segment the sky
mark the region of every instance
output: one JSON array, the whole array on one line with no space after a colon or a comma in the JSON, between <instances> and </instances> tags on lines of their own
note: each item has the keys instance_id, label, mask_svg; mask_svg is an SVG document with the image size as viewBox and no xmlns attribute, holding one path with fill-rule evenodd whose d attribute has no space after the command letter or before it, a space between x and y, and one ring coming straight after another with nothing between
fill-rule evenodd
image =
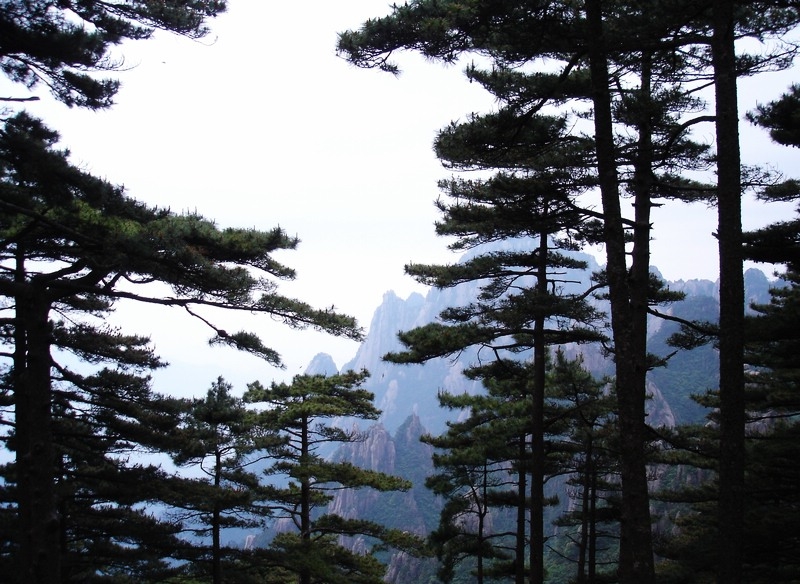
<instances>
[{"instance_id":1,"label":"sky","mask_svg":"<svg viewBox=\"0 0 800 584\"><path fill-rule=\"evenodd\" d=\"M447 250L447 241L435 235L437 181L452 175L435 158L431 145L437 131L450 123L496 107L489 95L463 77L463 63L447 67L408 53L397 57L403 72L398 78L378 71L357 69L335 54L337 32L358 27L367 18L387 15L391 5L384 0L285 2L253 2L230 0L228 13L209 22L212 33L198 42L160 32L151 40L125 44L114 53L125 61L121 71L112 74L123 82L114 107L101 113L66 108L39 91L42 99L25 107L59 132L76 165L113 183L124 185L129 196L177 211L195 211L225 227L282 228L301 239L298 250L279 254L276 258L298 271L296 281L280 285L280 292L319 307L334 307L357 318L366 330L385 292L392 290L401 297L427 290L403 274L403 266L410 261L426 263L454 262L458 256ZM205 343L211 331L177 310L138 308L119 311L113 320L128 331L151 335L157 351L173 366L156 377L156 389L172 393L201 394L219 374L238 385L255 380L285 379L302 372L317 352L330 353L339 367L355 355L357 343L307 331L295 332L266 318L232 318L236 323L263 335L266 344L281 352L287 367L282 371L226 349L208 349ZM666 206L654 212L653 262L667 279L716 278L715 213L704 206ZM770 164L791 172L796 154L771 144L765 132L742 125L743 156L749 164ZM773 73L741 84L742 112L775 98L794 80L793 72ZM771 209L746 201L745 228L755 228L777 218L789 218L792 208ZM713 127L700 130L701 138L713 143ZM0 91L19 93L21 88L0 83Z\"/></svg>"}]
</instances>

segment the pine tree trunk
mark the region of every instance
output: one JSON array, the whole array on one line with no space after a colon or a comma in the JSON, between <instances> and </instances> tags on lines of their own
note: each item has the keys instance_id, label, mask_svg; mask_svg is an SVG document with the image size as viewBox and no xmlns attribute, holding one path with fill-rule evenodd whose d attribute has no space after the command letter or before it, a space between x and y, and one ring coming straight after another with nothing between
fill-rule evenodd
<instances>
[{"instance_id":1,"label":"pine tree trunk","mask_svg":"<svg viewBox=\"0 0 800 584\"><path fill-rule=\"evenodd\" d=\"M590 481L589 510L589 521L588 564L587 583L592 584L596 583L597 561L597 503L598 495L597 488L598 474L594 464L593 458L591 462Z\"/></svg>"},{"instance_id":2,"label":"pine tree trunk","mask_svg":"<svg viewBox=\"0 0 800 584\"><path fill-rule=\"evenodd\" d=\"M720 426L719 503L719 570L718 581L727 584L741 583L743 521L744 507L744 442L745 408L743 361L744 293L742 247L740 153L739 147L737 89L733 21L733 2L726 0L715 0L714 8L712 48L716 99L718 237L720 264Z\"/></svg>"},{"instance_id":3,"label":"pine tree trunk","mask_svg":"<svg viewBox=\"0 0 800 584\"><path fill-rule=\"evenodd\" d=\"M608 284L615 356L619 433L626 438L620 442L620 472L622 487L622 498L620 538L619 578L621 584L652 584L655 578L654 569L645 448L647 434L645 422L646 347L639 338L642 328L641 321L646 322L646 306L641 306L642 291L632 292L630 286L647 286L647 282L635 281L629 284L625 248L625 236L621 212L619 187L617 175L607 60L604 44L604 33L601 0L587 0L585 4L588 31L591 42L588 47L593 98L598 174L605 224L604 228L607 259L606 270Z\"/></svg>"},{"instance_id":4,"label":"pine tree trunk","mask_svg":"<svg viewBox=\"0 0 800 584\"><path fill-rule=\"evenodd\" d=\"M486 464L484 464L482 478L480 499L478 503L478 516L479 520L478 527L478 548L476 578L476 584L483 584L484 580L484 547L486 544L485 521L487 513L488 483L488 469Z\"/></svg>"},{"instance_id":5,"label":"pine tree trunk","mask_svg":"<svg viewBox=\"0 0 800 584\"><path fill-rule=\"evenodd\" d=\"M220 503L214 500L212 515L212 580L213 584L222 584L221 553L220 533L221 529L221 518ZM219 497L219 490L221 486L222 464L222 454L218 447L215 453L215 467L214 482L216 494Z\"/></svg>"},{"instance_id":6,"label":"pine tree trunk","mask_svg":"<svg viewBox=\"0 0 800 584\"><path fill-rule=\"evenodd\" d=\"M593 441L591 436L585 446L585 458L583 466L583 475L581 483L581 533L579 545L578 568L578 573L575 579L576 584L586 584L587 570L591 573L592 569L591 564L594 560L594 551L593 542L590 538L594 533L594 511L596 492L592 487L594 482Z\"/></svg>"},{"instance_id":7,"label":"pine tree trunk","mask_svg":"<svg viewBox=\"0 0 800 584\"><path fill-rule=\"evenodd\" d=\"M60 522L55 489L55 451L53 437L50 377L51 359L50 353L51 331L49 320L50 303L44 293L28 285L25 292L16 296L16 311L14 369L15 431L19 515L17 532L19 549L17 579L22 584L58 584L61 580Z\"/></svg>"},{"instance_id":8,"label":"pine tree trunk","mask_svg":"<svg viewBox=\"0 0 800 584\"><path fill-rule=\"evenodd\" d=\"M519 464L518 477L519 477L516 525L515 572L515 584L525 584L525 556L526 544L527 494L526 478L527 472L526 455L527 457L526 438L524 435L519 437Z\"/></svg>"},{"instance_id":9,"label":"pine tree trunk","mask_svg":"<svg viewBox=\"0 0 800 584\"><path fill-rule=\"evenodd\" d=\"M534 377L532 385L532 425L530 505L530 584L544 584L544 488L545 466L544 429L544 414L546 367L546 350L544 334L545 320L544 316L537 316L534 321L533 355L534 363ZM547 294L548 241L545 234L540 234L538 251L537 282L537 291L543 300ZM546 203L542 209L545 220L548 212Z\"/></svg>"},{"instance_id":10,"label":"pine tree trunk","mask_svg":"<svg viewBox=\"0 0 800 584\"><path fill-rule=\"evenodd\" d=\"M309 545L311 540L311 493L310 480L304 468L300 482L301 487L300 516L300 535L303 545ZM302 426L301 431L301 445L300 462L301 466L308 466L310 455L309 421L308 417L304 416L301 422ZM311 584L311 573L304 568L300 573L299 584Z\"/></svg>"}]
</instances>

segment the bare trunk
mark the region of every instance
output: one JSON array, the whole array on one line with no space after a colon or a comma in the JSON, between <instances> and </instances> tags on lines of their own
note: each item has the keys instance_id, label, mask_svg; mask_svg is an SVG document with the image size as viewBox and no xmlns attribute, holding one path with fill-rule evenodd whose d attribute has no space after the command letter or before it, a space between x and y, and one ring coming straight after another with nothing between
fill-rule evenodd
<instances>
[{"instance_id":1,"label":"bare trunk","mask_svg":"<svg viewBox=\"0 0 800 584\"><path fill-rule=\"evenodd\" d=\"M534 361L534 373L532 399L532 425L530 508L530 584L540 584L544 583L544 488L545 466L544 431L544 415L546 364L546 350L544 334L545 318L539 314L534 321L533 357ZM547 293L547 262L548 244L546 235L541 234L538 250L537 291L543 301ZM547 209L545 205L544 218L547 218Z\"/></svg>"},{"instance_id":2,"label":"bare trunk","mask_svg":"<svg viewBox=\"0 0 800 584\"><path fill-rule=\"evenodd\" d=\"M527 490L526 483L527 468L526 461L527 452L525 436L520 436L519 451L519 464L518 475L519 479L516 525L515 572L515 584L525 584L525 543L527 510L526 499Z\"/></svg>"},{"instance_id":3,"label":"bare trunk","mask_svg":"<svg viewBox=\"0 0 800 584\"><path fill-rule=\"evenodd\" d=\"M488 467L484 463L483 472L483 478L481 486L482 491L478 505L478 516L479 520L478 529L478 553L477 557L476 584L483 584L484 580L484 547L486 543L485 530L485 520L487 513L488 481Z\"/></svg>"},{"instance_id":4,"label":"bare trunk","mask_svg":"<svg viewBox=\"0 0 800 584\"><path fill-rule=\"evenodd\" d=\"M741 582L744 499L744 442L745 408L743 361L744 293L742 249L740 155L739 147L737 91L733 23L733 2L718 0L714 4L713 32L712 47L716 98L718 236L720 263L720 430L719 499L719 582L734 584Z\"/></svg>"},{"instance_id":5,"label":"bare trunk","mask_svg":"<svg viewBox=\"0 0 800 584\"><path fill-rule=\"evenodd\" d=\"M221 529L221 520L220 503L215 500L212 515L212 578L213 584L222 584L221 556L220 533ZM214 483L218 493L221 485L222 463L221 452L218 447L216 451Z\"/></svg>"},{"instance_id":6,"label":"bare trunk","mask_svg":"<svg viewBox=\"0 0 800 584\"><path fill-rule=\"evenodd\" d=\"M652 584L655 580L646 463L645 387L646 373L646 348L640 338L646 318L646 305L641 305L642 291L632 293L631 286L645 286L645 299L647 282L629 281L626 260L625 235L621 212L619 187L617 175L607 60L605 50L601 0L587 0L585 4L589 37L592 41L588 48L593 90L594 119L599 183L605 221L606 269L609 292L615 356L619 432L625 439L620 442L620 471L622 487L619 574L620 584Z\"/></svg>"},{"instance_id":7,"label":"bare trunk","mask_svg":"<svg viewBox=\"0 0 800 584\"><path fill-rule=\"evenodd\" d=\"M55 451L53 438L50 375L51 362L50 345L49 302L44 292L27 285L25 293L16 296L15 350L14 362L15 433L19 512L17 533L19 549L17 579L26 584L58 584L61 580L61 527L55 489Z\"/></svg>"},{"instance_id":8,"label":"bare trunk","mask_svg":"<svg viewBox=\"0 0 800 584\"><path fill-rule=\"evenodd\" d=\"M589 518L588 525L589 529L588 556L588 570L587 583L592 584L596 583L597 560L597 500L598 496L597 489L597 470L594 465L593 458L591 462L590 483L589 508Z\"/></svg>"},{"instance_id":9,"label":"bare trunk","mask_svg":"<svg viewBox=\"0 0 800 584\"><path fill-rule=\"evenodd\" d=\"M589 527L590 489L591 439L586 452L586 457L583 470L581 500L581 521L577 570L576 584L585 584L586 580L586 568L589 538Z\"/></svg>"},{"instance_id":10,"label":"bare trunk","mask_svg":"<svg viewBox=\"0 0 800 584\"><path fill-rule=\"evenodd\" d=\"M301 539L304 544L310 544L311 538L311 489L308 476L304 473L300 480L301 488L301 504L300 508L301 520ZM300 464L308 466L309 462L310 447L309 442L309 427L310 420L306 417L302 417ZM300 584L311 584L311 575L308 570L302 569L299 580Z\"/></svg>"}]
</instances>

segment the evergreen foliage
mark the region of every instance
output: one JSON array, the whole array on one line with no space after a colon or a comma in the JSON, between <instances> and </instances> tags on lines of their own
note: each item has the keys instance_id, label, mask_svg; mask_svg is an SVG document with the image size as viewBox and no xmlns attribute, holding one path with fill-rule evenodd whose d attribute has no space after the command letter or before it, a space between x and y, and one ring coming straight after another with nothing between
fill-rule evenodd
<instances>
[{"instance_id":1,"label":"evergreen foliage","mask_svg":"<svg viewBox=\"0 0 800 584\"><path fill-rule=\"evenodd\" d=\"M559 556L573 563L575 576L569 580L580 584L614 579L617 561L620 511L618 465L618 444L621 439L617 432L614 418L615 406L614 396L607 391L614 385L607 379L596 380L584 367L582 359L568 360L562 351L556 351L548 379L548 392L551 402L550 419L562 421L552 448L561 458L558 468L561 473L568 473L567 492L572 501L566 513L555 522L561 528L559 538L567 542Z\"/></svg>"},{"instance_id":2,"label":"evergreen foliage","mask_svg":"<svg viewBox=\"0 0 800 584\"><path fill-rule=\"evenodd\" d=\"M454 238L453 250L473 250L470 260L456 265L409 264L405 270L421 283L443 289L479 282L478 297L442 312L435 323L399 333L405 348L384 358L409 365L473 350L477 359L464 373L485 386L481 395L439 393L441 406L464 414L440 436L425 436L437 471L426 479L411 471L441 515L429 538L444 581L588 582L794 582L800 579L798 342L800 220L788 220L742 234L741 195L749 187L764 201L797 201L800 183L742 166L739 152L737 78L789 66L798 48L784 39L800 22L797 2L706 0L623 1L619 0L413 0L339 38L338 51L356 65L400 73L392 54L407 49L449 64L476 54L464 74L496 98L497 110L450 124L435 137L434 150L447 169L476 174L442 180L437 233ZM6 429L0 439L15 460L0 466L0 570L12 582L57 584L63 582L382 583L387 549L425 555L423 543L386 516L363 518L325 510L338 491L370 489L389 494L413 488L409 481L327 456L335 446L363 439L353 421L378 418L364 371L324 376L297 375L291 383L254 384L238 399L221 376L202 399L183 401L153 392L149 372L164 366L145 337L108 327L105 318L122 301L180 308L212 329L210 343L244 350L277 367L281 356L251 331L228 332L218 320L228 311L267 315L295 328L313 328L359 341L355 320L281 295L277 284L296 275L273 256L298 244L281 230L222 229L203 217L140 204L115 186L72 165L55 132L23 112L4 121L0 133L0 422ZM65 105L99 110L110 106L120 83L102 75L119 68L111 49L162 30L197 39L208 33L206 21L226 10L226 0L9 0L0 4L0 70L29 91L43 84ZM681 300L648 271L654 206L700 201L717 206L720 267L720 322L689 305L666 314L657 305ZM677 379L708 415L706 423L670 429L648 427L645 410L648 371L669 363L650 380ZM798 85L747 116L783 145L798 146ZM744 319L743 259L787 265L785 285ZM614 360L614 379L595 379L560 349L599 342ZM283 528L266 547L247 551L222 542L224 529L260 527L266 519ZM571 506L558 521L559 537L546 540L544 484L563 480ZM571 254L586 244L604 245L605 271L583 278L584 264ZM681 334L647 337L649 315L684 325ZM694 127L715 123L715 149L691 138ZM200 477L173 475L160 464L165 454ZM486 251L485 243L526 241L528 249ZM741 52L742 38L772 43L762 52ZM715 89L713 113L697 95L705 86ZM716 170L716 185L699 182L692 173ZM693 423L699 410L683 405L678 414ZM703 373L686 372L693 359L705 359ZM652 499L647 484L655 476L663 490ZM609 315L599 314L593 299L609 301ZM702 352L675 354L712 339ZM670 514L651 526L654 507ZM7 96L8 104L37 98ZM600 210L586 201L597 192ZM609 316L610 337L599 323Z\"/></svg>"},{"instance_id":3,"label":"evergreen foliage","mask_svg":"<svg viewBox=\"0 0 800 584\"><path fill-rule=\"evenodd\" d=\"M354 64L399 73L398 66L390 60L394 52L407 48L446 62L454 62L463 54L477 54L488 59L492 70L476 75L474 66L466 70L471 80L496 82L494 92L503 106L497 114L472 118L488 121L498 130L489 133L479 124L464 125L466 132L449 131L467 150L457 161L474 161L469 152L472 147L503 169L510 152L528 152L535 143L550 151L554 135L535 122L531 140L525 140L525 129L548 105L591 104L594 130L584 168L593 170L602 203L602 234L607 260L604 283L608 286L620 430L628 439L621 444L622 514L620 578L625 583L654 581L646 464L650 434L645 421L646 373L654 363L646 352L647 313L651 311L649 260L651 209L661 199L689 201L710 199L718 203L722 304L720 331L722 422L725 432L720 520L728 524L720 578L733 583L736 567L737 517L741 517L742 437L742 292L740 187L735 78L790 64L794 49L779 40L798 21L795 7L778 2L623 2L592 0L580 3L554 1L461 3L420 0L393 8L391 15L365 22L359 30L340 34L339 49ZM704 146L691 141L690 131L696 124L715 121L719 148L712 159ZM778 49L760 54L735 54L736 38L778 39ZM716 164L719 178L716 188L681 177L686 170L704 170ZM715 116L701 115L704 105L695 93L707 81L716 88ZM633 217L624 218L619 198L626 193L633 198ZM518 168L538 167L522 157Z\"/></svg>"},{"instance_id":4,"label":"evergreen foliage","mask_svg":"<svg viewBox=\"0 0 800 584\"><path fill-rule=\"evenodd\" d=\"M651 7L589 2L584 6L563 2L489 3L417 2L395 8L390 16L366 22L359 31L342 33L339 48L354 63L396 72L396 66L387 60L396 49L412 49L445 61L453 61L462 53L476 53L491 59L491 69L467 68L467 77L484 85L501 102L501 110L443 130L436 141L437 155L457 169L508 168L527 181L522 188L529 196L504 199L494 220L496 239L511 236L501 225L510 215L541 238L564 231L575 235L577 241L604 242L608 255L607 269L598 282L608 287L611 310L613 349L616 359L620 425L631 440L622 445L622 481L628 504L624 509L622 578L628 582L652 581L652 552L649 545L650 524L646 476L645 375L650 365L646 349L646 319L651 299L651 277L649 273L650 210L656 198L692 199L704 187L680 177L681 171L706 167L705 148L689 139L679 115L699 107L696 99L674 87L687 62L669 49L660 49L656 41L670 29L670 14L655 20ZM589 102L593 105L594 137L581 131L580 116L544 116L545 107L570 105L580 113ZM479 223L482 206L468 203L454 206L453 216L474 219L475 231L492 224L487 220ZM602 214L580 206L577 197L591 188L600 188L603 210ZM552 231L529 218L547 215L551 204L556 218L564 211L564 224L551 224ZM635 217L622 218L619 198L624 193L634 197ZM648 31L637 38L624 38L624 30ZM615 125L629 128L634 139L615 131ZM628 267L627 241L632 241L632 267ZM538 58L553 66L546 70L537 66ZM446 220L436 227L443 232L450 226ZM460 339L456 338L445 348L453 349ZM546 291L545 278L539 277L539 285ZM534 321L535 311L524 308Z\"/></svg>"},{"instance_id":5,"label":"evergreen foliage","mask_svg":"<svg viewBox=\"0 0 800 584\"><path fill-rule=\"evenodd\" d=\"M471 566L471 572L477 583L488 582L495 578L514 578L520 571L516 567L525 564L524 543L527 538L527 507L526 476L530 461L529 442L531 411L527 387L528 368L513 361L504 361L493 366L494 375L483 372L486 395L455 395L440 391L439 398L442 407L466 413L462 420L448 423L448 431L440 436L426 436L421 440L437 448L432 461L437 472L426 480L426 486L445 499L438 528L430 534L430 540L441 562L440 577L446 582L452 582L458 573L460 564Z\"/></svg>"},{"instance_id":6,"label":"evergreen foliage","mask_svg":"<svg viewBox=\"0 0 800 584\"><path fill-rule=\"evenodd\" d=\"M199 469L206 476L193 480L184 480L170 501L172 519L180 521L185 531L191 530L200 542L207 542L210 535L211 545L197 544L190 571L201 576L210 574L213 584L222 584L227 572L240 570L240 549L222 543L223 530L234 528L255 528L263 526L270 509L260 497L260 478L253 467L264 459L263 451L272 441L271 434L263 432L257 424L256 416L246 408L243 400L231 394L232 386L220 377L212 385L204 399L194 399L189 407L172 457L180 467Z\"/></svg>"},{"instance_id":7,"label":"evergreen foliage","mask_svg":"<svg viewBox=\"0 0 800 584\"><path fill-rule=\"evenodd\" d=\"M748 319L748 341L746 345L746 359L749 366L747 378L747 426L745 460L745 491L746 511L743 517L742 578L748 582L791 582L797 579L800 564L796 557L798 516L796 512L798 487L795 465L791 462L797 458L798 415L800 411L797 388L797 275L791 270L784 276L791 286L772 290L773 300L769 305L755 307L758 314ZM664 538L659 554L669 559L661 567L665 578L675 582L712 581L718 568L719 558L716 548L720 527L715 515L717 506L719 482L715 477L719 462L718 409L710 415L712 424L692 430L687 428L672 442L686 450L676 452L672 461L704 470L705 482L688 486L666 495L676 517L677 530L673 536ZM719 407L718 397L713 393L704 399L709 406Z\"/></svg>"},{"instance_id":8,"label":"evergreen foliage","mask_svg":"<svg viewBox=\"0 0 800 584\"><path fill-rule=\"evenodd\" d=\"M109 49L126 41L148 39L157 28L193 38L200 38L208 33L206 20L226 11L225 0L171 0L163 3L146 0L116 0L109 2L94 0L63 0L56 3L48 0L9 0L0 5L0 69L6 77L30 89L40 84L46 85L57 99L67 105L97 109L109 107L119 87L118 80L98 77L92 73L120 69L125 62L111 55ZM7 97L0 101L26 101L32 98Z\"/></svg>"},{"instance_id":9,"label":"evergreen foliage","mask_svg":"<svg viewBox=\"0 0 800 584\"><path fill-rule=\"evenodd\" d=\"M281 567L296 575L300 584L316 582L352 582L381 583L385 568L372 554L385 546L412 551L420 547L415 536L362 519L320 512L338 490L368 488L380 491L407 490L412 486L405 480L383 473L357 467L349 462L328 460L323 454L332 445L357 441L360 435L357 429L347 430L333 424L335 420L375 420L380 412L372 405L373 395L361 387L369 373L351 371L327 377L318 375L298 375L289 383L273 383L267 388L257 382L250 384L244 398L247 402L259 405L259 428L275 434L279 440L265 448L273 463L264 471L267 476L288 478L288 483L276 480L264 486L263 491L275 518L284 520L290 528L277 535L270 547ZM368 554L352 551L341 544L340 537L362 538Z\"/></svg>"},{"instance_id":10,"label":"evergreen foliage","mask_svg":"<svg viewBox=\"0 0 800 584\"><path fill-rule=\"evenodd\" d=\"M797 543L797 472L787 462L796 457L798 418L800 411L797 389L797 346L798 286L796 245L798 224L795 220L777 223L744 235L743 255L749 259L784 264L788 267L782 277L789 285L772 289L770 304L751 306L756 314L746 321L746 342L743 355L748 366L744 410L746 417L745 449L743 453L743 468L741 524L737 579L749 582L791 582L798 578ZM682 492L682 500L690 506L677 520L679 532L664 542L663 556L671 559L661 569L672 582L711 580L726 561L714 545L727 525L714 515L724 477L720 474L716 481L710 481ZM690 441L694 454L679 456L678 460L698 467L718 471L722 461L722 446L725 436L718 432L719 409L710 415L714 425L709 428L697 429ZM790 99L786 96L777 102L761 108L752 119L770 130L776 140L789 144L796 124L785 108ZM713 394L706 398L708 404L721 408L720 400Z\"/></svg>"},{"instance_id":11,"label":"evergreen foliage","mask_svg":"<svg viewBox=\"0 0 800 584\"><path fill-rule=\"evenodd\" d=\"M748 112L748 119L753 122L769 130L771 138L777 143L789 146L800 147L800 106L800 85L792 85L789 91L776 100L767 104L758 106L756 112Z\"/></svg>"},{"instance_id":12,"label":"evergreen foliage","mask_svg":"<svg viewBox=\"0 0 800 584\"><path fill-rule=\"evenodd\" d=\"M356 339L361 337L353 319L278 294L276 281L294 278L294 272L273 259L274 251L294 248L298 242L278 229L268 231L221 229L198 215L177 215L165 209L150 208L124 195L123 190L70 165L67 152L56 149L57 134L23 112L8 120L0 132L0 258L0 294L4 300L3 339L11 366L5 371L4 390L14 409L12 447L16 454L15 477L19 517L14 555L19 563L17 573L23 581L58 583L61 577L59 500L55 478L59 473L58 423L61 411L100 416L99 429L112 426L108 419L116 416L127 433L120 438L134 450L139 440L151 439L143 429L160 428L151 414L147 384L130 384L123 378L127 367L139 372L161 365L141 337L123 335L106 328L101 319L120 299L181 308L213 328L212 344L224 344L247 351L280 366L280 356L250 332L227 333L199 309L223 309L269 315L297 328L312 327ZM59 362L56 350L69 352L89 365L112 361L122 370L84 375ZM167 297L153 282L167 285L173 294ZM114 395L122 387L138 393ZM141 414L143 426L128 422Z\"/></svg>"}]
</instances>

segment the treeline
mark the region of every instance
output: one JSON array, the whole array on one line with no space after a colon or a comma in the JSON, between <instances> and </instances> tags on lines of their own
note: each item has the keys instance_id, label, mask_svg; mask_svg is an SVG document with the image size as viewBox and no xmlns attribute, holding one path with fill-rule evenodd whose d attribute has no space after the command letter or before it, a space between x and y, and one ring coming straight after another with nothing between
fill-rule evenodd
<instances>
[{"instance_id":1,"label":"treeline","mask_svg":"<svg viewBox=\"0 0 800 584\"><path fill-rule=\"evenodd\" d=\"M786 264L788 280L795 281L797 221L787 221L747 235L742 230L742 196L751 192L765 203L798 199L797 183L767 169L743 165L740 153L737 83L741 78L790 67L797 48L792 36L800 17L795 3L675 0L632 2L611 0L503 2L419 0L392 7L390 14L340 34L338 52L356 66L400 73L396 57L405 49L446 64L474 58L464 71L469 82L480 84L496 101L496 111L469 114L438 132L433 149L446 168L480 177L443 179L436 233L454 238L453 249L466 249L506 238L533 237L540 245L528 253L480 253L464 265L407 265L406 272L424 283L441 288L477 281L482 292L471 304L442 311L437 323L400 334L406 350L386 356L393 362L419 363L474 347L481 358L467 374L483 380L490 394L470 400L443 395L443 404L469 408L472 418L435 442L451 450L442 459L447 489L465 479L464 497L483 491L485 499L469 508L479 525L496 476L494 464L515 474L519 517L516 535L502 548L478 528L463 545L476 560L479 579L497 564L518 584L545 581L542 486L549 478L548 457L559 451L549 433L558 425L549 412L548 356L566 344L600 342L614 361L614 374L604 395L613 396L609 426L580 464L598 464L597 484L585 468L575 470L582 510L575 582L616 580L624 584L645 584L658 581L776 582L774 570L767 577L753 521L768 517L755 503L767 493L754 485L755 450L794 424L797 403L776 400L773 392L792 395L791 375L764 375L766 344L791 342L791 333L783 337L772 327L788 317L786 298L778 297L752 328L745 320L744 259ZM650 273L650 242L654 234L652 212L656 206L705 205L717 210L721 313L711 322L682 322L684 329L671 340L677 351L712 342L719 354L719 389L703 400L714 409L709 426L685 439L647 425L647 372L668 362L647 349L648 318L674 319L667 304L681 299ZM686 503L677 540L653 536L653 453L666 449L672 458L707 469L709 481ZM788 95L747 115L782 143L797 146L797 88ZM605 248L605 268L585 291L565 295L563 275L571 260L564 252L596 244ZM597 561L598 500L608 501L602 520L614 519L618 554L601 575ZM451 477L451 454L474 443L471 478ZM493 446L483 454L484 435L506 431L504 444L517 445L517 456ZM774 513L791 523L793 505L776 492ZM599 295L608 301L609 314L599 320L590 299ZM795 561L783 554L781 578L794 571ZM462 553L444 545L439 552L452 563ZM527 493L527 534L523 539L522 494ZM531 350L533 358L521 366L510 357ZM699 132L714 133L715 144L698 139ZM787 479L786 467L769 458ZM460 525L457 517L444 530ZM685 388L700 394L707 388Z\"/></svg>"},{"instance_id":2,"label":"treeline","mask_svg":"<svg viewBox=\"0 0 800 584\"><path fill-rule=\"evenodd\" d=\"M17 582L244 582L285 581L378 582L384 570L370 554L353 554L337 543L336 534L369 536L370 540L413 552L420 544L412 537L369 522L316 513L341 488L408 489L404 480L326 460L318 452L328 444L356 440L359 435L324 423L337 417L376 419L371 393L360 387L367 374L352 372L329 377L298 376L289 384L250 384L243 398L235 398L221 377L201 400L178 399L153 392L148 374L163 365L143 336L129 335L108 325L105 319L116 304L123 301L178 307L209 325L214 333L210 343L230 345L278 365L281 357L250 331L228 332L215 325L206 311L243 311L276 317L295 327L311 327L360 339L353 319L281 296L270 278L291 278L293 272L270 257L273 251L293 247L295 241L280 231L220 229L204 218L145 206L125 196L122 190L71 165L65 152L56 149L57 134L22 112L7 119L0 131L2 270L4 368L2 390L4 444L15 460L1 467L0 567ZM280 535L266 548L248 551L222 544L221 533L228 527L259 527L265 518L290 520L297 529ZM187 472L169 472L169 461Z\"/></svg>"},{"instance_id":3,"label":"treeline","mask_svg":"<svg viewBox=\"0 0 800 584\"><path fill-rule=\"evenodd\" d=\"M296 377L290 384L251 384L239 399L221 376L203 399L181 400L153 392L147 373L163 366L146 339L107 326L104 319L117 304L136 302L174 307L209 326L212 344L229 345L277 365L281 356L251 331L228 332L219 321L232 311L271 316L294 328L309 327L360 340L354 319L279 294L278 284L295 273L272 256L298 243L281 230L222 229L204 217L141 204L118 187L76 168L44 122L10 107L31 98L10 96L0 138L0 284L3 346L2 398L5 447L14 459L3 467L0 562L4 574L16 582L380 582L385 568L372 553L388 548L439 556L441 580L537 582L791 582L798 578L796 445L797 220L743 234L740 197L749 189L764 201L794 201L799 185L770 171L741 165L737 79L790 66L796 49L790 38L800 19L794 2L670 1L482 1L416 0L340 36L338 49L352 64L398 72L391 55L406 48L447 63L472 54L482 57L465 74L496 97L498 110L452 123L438 134L433 147L445 166L457 171L480 171L480 178L443 180L437 233L454 238L456 250L509 238L530 237L538 244L528 252L485 252L460 265L408 265L408 274L439 289L479 281L481 293L472 302L443 311L438 322L399 335L405 349L384 358L411 365L476 347L480 358L465 374L484 383L485 393L475 396L440 394L442 406L465 414L442 435L424 438L437 449L428 486L445 501L439 527L426 542L368 521L323 513L333 491L345 488L408 489L407 481L323 458L325 445L359 439L329 421L336 417L374 419L378 414L362 385L367 373ZM225 10L224 1L34 2L0 6L0 63L7 78L26 86L45 85L66 105L109 108L119 84L95 74L110 67L107 49L123 41L147 38L155 27L197 38L206 32L205 20ZM648 271L654 206L692 204L713 206L719 217L720 315L706 323L676 319L667 306L681 299ZM689 388L710 411L707 425L671 430L647 425L647 372L670 361L647 351L647 324L652 316L678 321L683 329L670 340L677 352L712 342L719 353L719 389ZM743 260L785 264L787 284L751 320L744 317ZM798 146L797 88L747 116L783 144ZM566 294L565 270L585 267L569 253L589 245L603 245L607 264L586 289ZM294 525L261 548L223 546L225 528L259 526L266 518ZM574 502L560 521L562 540L545 538L545 484L563 479ZM598 342L614 361L614 377L595 380L563 349ZM338 536L365 536L365 554L346 549ZM692 471L701 480L687 488L666 479ZM704 123L714 128L715 148L695 137ZM549 550L573 564L546 565ZM654 508L671 514L654 530ZM499 510L512 519L495 530ZM708 87L714 90L713 106L701 98ZM587 202L590 193L600 193L599 208ZM608 315L598 310L597 299L608 300Z\"/></svg>"},{"instance_id":4,"label":"treeline","mask_svg":"<svg viewBox=\"0 0 800 584\"><path fill-rule=\"evenodd\" d=\"M353 318L282 295L278 283L295 278L294 270L274 259L275 252L294 249L298 242L280 229L224 229L200 215L144 205L125 194L124 190L73 165L55 130L13 105L37 99L24 94L6 97L0 139L0 291L2 298L2 440L11 460L1 467L0 560L3 581L24 583L95 582L313 582L376 582L383 570L369 554L352 554L337 544L336 534L371 536L371 541L413 550L415 539L368 522L315 513L338 487L405 489L409 485L393 477L323 460L317 451L326 444L356 439L356 434L327 426L324 420L339 416L375 418L370 394L360 387L366 374L353 372L327 378L296 377L291 384L250 385L244 399L235 397L221 377L203 399L190 401L158 394L152 390L149 373L165 365L153 351L146 337L129 334L106 324L109 313L120 303L142 303L178 309L209 327L211 344L231 346L279 367L281 356L251 331L226 331L220 323L230 312L262 315L299 329L311 328L357 340L363 335ZM159 2L133 0L122 2L4 2L0 8L0 65L5 76L24 90L41 84L66 105L95 109L110 107L120 84L100 75L115 67L108 50L125 41L146 39L158 28L197 39L207 32L205 21L225 10L225 1ZM264 518L289 520L297 526L257 551L222 545L221 532L228 527L259 526Z\"/></svg>"}]
</instances>

